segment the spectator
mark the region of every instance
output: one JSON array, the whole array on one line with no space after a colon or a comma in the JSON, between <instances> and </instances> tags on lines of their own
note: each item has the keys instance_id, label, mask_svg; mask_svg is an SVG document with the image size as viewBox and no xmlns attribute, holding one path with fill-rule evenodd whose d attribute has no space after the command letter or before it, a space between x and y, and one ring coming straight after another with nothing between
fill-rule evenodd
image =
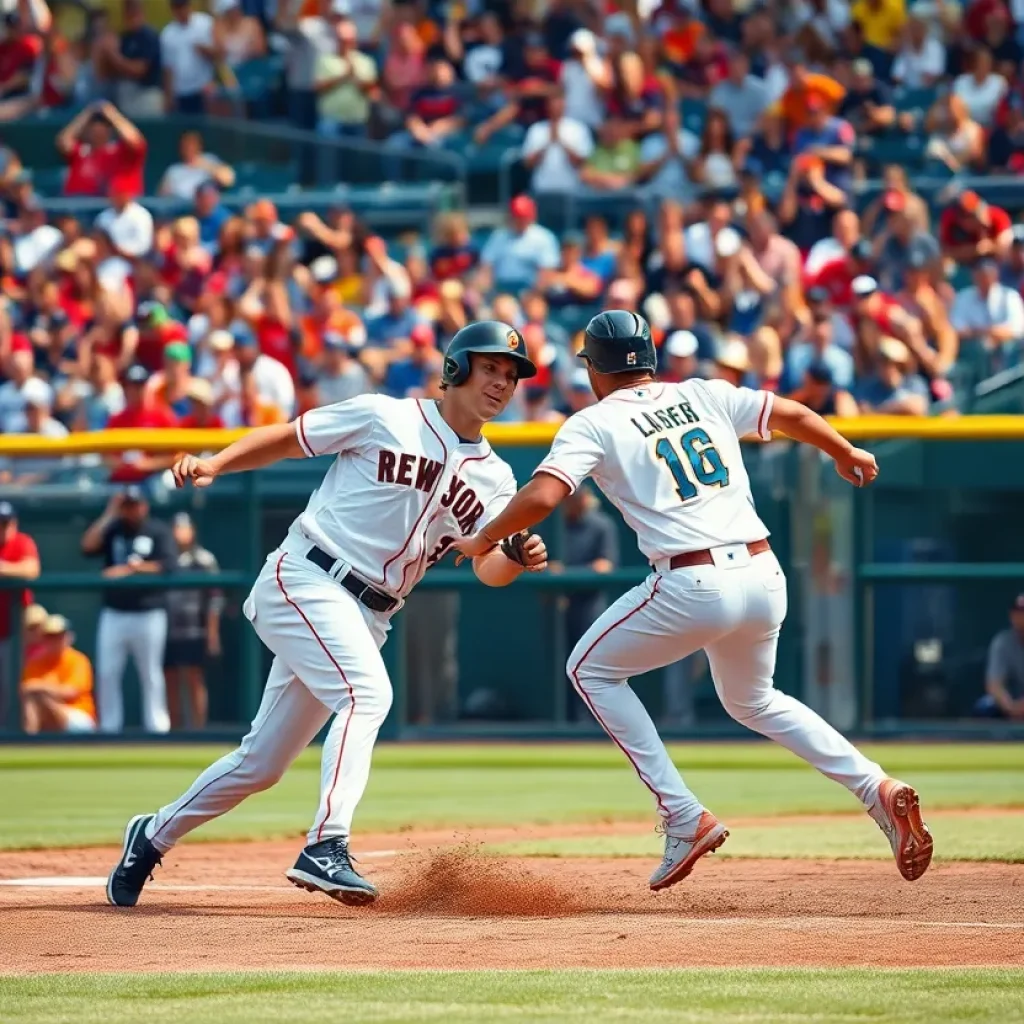
<instances>
[{"instance_id":1,"label":"spectator","mask_svg":"<svg viewBox=\"0 0 1024 1024\"><path fill-rule=\"evenodd\" d=\"M909 89L922 89L934 87L944 73L946 65L946 51L941 39L931 31L931 23L922 10L923 5L915 4L908 10L908 18L903 31L901 47L897 54L890 73L894 82Z\"/></svg>"},{"instance_id":2,"label":"spectator","mask_svg":"<svg viewBox=\"0 0 1024 1024\"><path fill-rule=\"evenodd\" d=\"M661 379L671 383L678 383L698 376L697 352L699 343L695 334L689 330L682 329L675 331L668 336L663 347L664 367L659 375Z\"/></svg>"},{"instance_id":3,"label":"spectator","mask_svg":"<svg viewBox=\"0 0 1024 1024\"><path fill-rule=\"evenodd\" d=\"M737 185L737 169L743 152L736 146L727 116L721 110L713 109L708 112L703 131L700 148L690 166L690 173L693 179L708 190L717 191L732 189Z\"/></svg>"},{"instance_id":4,"label":"spectator","mask_svg":"<svg viewBox=\"0 0 1024 1024\"><path fill-rule=\"evenodd\" d=\"M30 99L35 72L40 63L44 47L43 40L22 10L14 10L5 16L6 29L4 37L0 43L0 101L0 121L16 120L26 112L24 102L14 102Z\"/></svg>"},{"instance_id":5,"label":"spectator","mask_svg":"<svg viewBox=\"0 0 1024 1024\"><path fill-rule=\"evenodd\" d=\"M308 15L307 4L292 2L278 4L275 26L287 42L285 73L289 120L298 128L312 130L318 122L317 99L315 88L315 73L320 56L337 52L337 35L335 26L339 20L347 18L351 7L349 0L318 0L315 14Z\"/></svg>"},{"instance_id":6,"label":"spectator","mask_svg":"<svg viewBox=\"0 0 1024 1024\"><path fill-rule=\"evenodd\" d=\"M259 377L252 367L243 366L240 368L238 397L226 400L221 407L221 418L228 429L265 426L287 422L287 417L280 406L264 398L260 388Z\"/></svg>"},{"instance_id":7,"label":"spectator","mask_svg":"<svg viewBox=\"0 0 1024 1024\"><path fill-rule=\"evenodd\" d=\"M803 252L809 252L815 244L828 236L833 216L847 204L848 196L844 189L827 180L825 162L817 155L805 153L794 160L778 206L779 221L787 230L787 234Z\"/></svg>"},{"instance_id":8,"label":"spectator","mask_svg":"<svg viewBox=\"0 0 1024 1024\"><path fill-rule=\"evenodd\" d=\"M17 434L30 434L42 437L55 438L67 437L68 429L52 417L51 413L54 396L53 390L48 383L38 378L34 377L26 381L21 390L21 394L24 404L23 411L8 424L7 432ZM23 469L27 460L19 460L19 469ZM22 473L18 473L15 478L24 481Z\"/></svg>"},{"instance_id":9,"label":"spectator","mask_svg":"<svg viewBox=\"0 0 1024 1024\"><path fill-rule=\"evenodd\" d=\"M875 77L875 71L869 59L859 58L852 63L852 79L848 90L838 110L838 116L850 124L856 134L862 136L881 134L889 131L897 123L897 117L890 93ZM900 128L908 130L913 126L908 115L901 120Z\"/></svg>"},{"instance_id":10,"label":"spectator","mask_svg":"<svg viewBox=\"0 0 1024 1024\"><path fill-rule=\"evenodd\" d=\"M793 60L789 66L788 84L780 102L780 112L787 131L792 133L797 131L805 125L812 114L828 117L837 110L845 95L845 89L834 79L827 75L809 72L805 65L798 60Z\"/></svg>"},{"instance_id":11,"label":"spectator","mask_svg":"<svg viewBox=\"0 0 1024 1024\"><path fill-rule=\"evenodd\" d=\"M433 329L427 324L417 322L410 331L411 347L406 356L389 362L384 376L382 391L397 398L406 397L421 397L425 390L429 379L439 371L443 360L440 352L436 346Z\"/></svg>"},{"instance_id":12,"label":"spectator","mask_svg":"<svg viewBox=\"0 0 1024 1024\"><path fill-rule=\"evenodd\" d=\"M1001 279L1004 283L1020 292L1024 297L1024 224L1018 224L1013 226L1011 249L1007 260L1003 266Z\"/></svg>"},{"instance_id":13,"label":"spectator","mask_svg":"<svg viewBox=\"0 0 1024 1024\"><path fill-rule=\"evenodd\" d=\"M129 118L159 118L164 112L160 40L160 34L147 23L143 0L124 0L122 11L122 31L119 39L110 32L100 39L93 51L93 60L98 63L103 79L113 81L116 106Z\"/></svg>"},{"instance_id":14,"label":"spectator","mask_svg":"<svg viewBox=\"0 0 1024 1024\"><path fill-rule=\"evenodd\" d=\"M190 390L194 379L190 371L192 355L187 342L175 342L166 346L163 351L163 369L150 377L145 386L145 401L148 406L167 408L178 421L190 412Z\"/></svg>"},{"instance_id":15,"label":"spectator","mask_svg":"<svg viewBox=\"0 0 1024 1024\"><path fill-rule=\"evenodd\" d=\"M26 198L21 207L16 221L8 222L13 240L13 259L15 273L20 277L26 277L38 267L47 267L52 259L63 246L65 240L60 230L47 222L46 214L39 197L33 194Z\"/></svg>"},{"instance_id":16,"label":"spectator","mask_svg":"<svg viewBox=\"0 0 1024 1024\"><path fill-rule=\"evenodd\" d=\"M336 53L321 53L317 58L314 87L317 95L318 131L324 135L334 137L364 137L367 132L371 109L371 101L377 96L377 67L372 58L358 49L355 23L346 19L340 19L335 24L337 47Z\"/></svg>"},{"instance_id":17,"label":"spectator","mask_svg":"<svg viewBox=\"0 0 1024 1024\"><path fill-rule=\"evenodd\" d=\"M96 228L106 234L118 255L127 260L133 260L147 255L152 251L154 240L154 222L151 213L139 203L133 200L128 192L118 187L111 191L111 206L101 212L96 219Z\"/></svg>"},{"instance_id":18,"label":"spectator","mask_svg":"<svg viewBox=\"0 0 1024 1024\"><path fill-rule=\"evenodd\" d=\"M1021 344L1024 340L1024 300L1019 292L1002 284L999 280L999 263L992 255L979 257L973 268L973 284L957 293L950 316L952 325L959 335L960 343L973 342L992 354L996 368L1007 365L1011 358L1019 354Z\"/></svg>"},{"instance_id":19,"label":"spectator","mask_svg":"<svg viewBox=\"0 0 1024 1024\"><path fill-rule=\"evenodd\" d=\"M584 265L582 258L582 239L578 234L569 233L563 236L561 250L561 259L558 269L542 269L538 278L538 286L551 305L589 304L598 300L604 290L604 283L599 275Z\"/></svg>"},{"instance_id":20,"label":"spectator","mask_svg":"<svg viewBox=\"0 0 1024 1024\"><path fill-rule=\"evenodd\" d=\"M598 191L620 190L632 188L640 165L640 147L620 122L611 122L599 127L597 134L597 145L592 151L588 161L580 170L580 181L589 188ZM564 135L564 120L561 128Z\"/></svg>"},{"instance_id":21,"label":"spectator","mask_svg":"<svg viewBox=\"0 0 1024 1024\"><path fill-rule=\"evenodd\" d=\"M995 256L1001 260L1008 252L1013 240L1012 220L1007 212L982 200L974 190L964 190L941 214L937 232L944 258L962 265L972 265L980 256Z\"/></svg>"},{"instance_id":22,"label":"spectator","mask_svg":"<svg viewBox=\"0 0 1024 1024\"><path fill-rule=\"evenodd\" d=\"M88 733L96 732L96 713L93 695L93 670L88 657L73 647L74 638L67 620L58 614L47 617L42 627L41 649L32 657L27 659L23 670L21 687L22 703L22 723L25 733L33 735L43 732Z\"/></svg>"},{"instance_id":23,"label":"spectator","mask_svg":"<svg viewBox=\"0 0 1024 1024\"><path fill-rule=\"evenodd\" d=\"M565 570L586 568L602 576L615 571L619 561L619 545L616 524L604 510L588 484L584 484L573 492L563 503L564 527L562 551L564 559L552 561L549 569L557 575ZM560 599L559 606L563 614L562 623L564 642L570 650L594 621L608 606L608 595L602 588L591 590L573 591L571 595ZM579 702L571 700L570 707L577 707Z\"/></svg>"},{"instance_id":24,"label":"spectator","mask_svg":"<svg viewBox=\"0 0 1024 1024\"><path fill-rule=\"evenodd\" d=\"M191 0L170 0L171 20L160 32L161 65L163 75L165 112L186 115L200 115L205 112L206 98L213 88L217 54L214 44L214 21L208 13L192 11Z\"/></svg>"},{"instance_id":25,"label":"spectator","mask_svg":"<svg viewBox=\"0 0 1024 1024\"><path fill-rule=\"evenodd\" d=\"M185 588L168 591L168 640L164 661L171 727L176 729L186 727L196 730L204 728L208 719L208 695L205 677L205 667L209 658L221 656L220 622L223 606L223 593L216 589ZM172 534L176 550L172 560L176 575L198 574L213 575L221 571L216 557L197 543L195 527L187 512L180 512L174 517Z\"/></svg>"},{"instance_id":26,"label":"spectator","mask_svg":"<svg viewBox=\"0 0 1024 1024\"><path fill-rule=\"evenodd\" d=\"M362 346L338 334L328 332L324 337L323 355L318 376L318 388L323 404L332 404L372 391L372 383L365 369L358 360Z\"/></svg>"},{"instance_id":27,"label":"spectator","mask_svg":"<svg viewBox=\"0 0 1024 1024\"><path fill-rule=\"evenodd\" d=\"M572 33L568 43L567 59L562 63L560 82L564 97L564 115L572 122L581 124L590 130L595 130L605 120L606 110L602 95L614 85L612 70L608 62L599 54L597 37L589 29L581 28ZM549 119L556 119L549 112Z\"/></svg>"},{"instance_id":28,"label":"spectator","mask_svg":"<svg viewBox=\"0 0 1024 1024\"><path fill-rule=\"evenodd\" d=\"M728 126L733 137L737 139L745 139L752 135L769 103L769 95L763 80L750 73L750 60L741 49L730 55L728 76L712 88L708 100L709 108L723 112L728 120Z\"/></svg>"},{"instance_id":29,"label":"spectator","mask_svg":"<svg viewBox=\"0 0 1024 1024\"><path fill-rule=\"evenodd\" d=\"M858 402L862 412L920 416L926 414L930 403L928 387L922 378L910 370L912 356L910 351L904 343L895 338L883 336L878 343L878 361L875 373L859 384L857 391Z\"/></svg>"},{"instance_id":30,"label":"spectator","mask_svg":"<svg viewBox=\"0 0 1024 1024\"><path fill-rule=\"evenodd\" d=\"M166 597L160 589L114 587L105 590L99 620L96 647L100 730L105 733L121 733L124 723L122 685L127 656L132 656L140 680L144 729L154 734L170 731L163 663L167 631ZM167 574L173 563L173 545L166 525L149 517L149 507L142 491L134 484L114 494L102 515L82 534L81 548L84 555L102 557L104 578L119 579L145 574Z\"/></svg>"},{"instance_id":31,"label":"spectator","mask_svg":"<svg viewBox=\"0 0 1024 1024\"><path fill-rule=\"evenodd\" d=\"M695 40L690 58L678 69L675 87L681 97L706 102L711 89L719 82L726 78L728 71L728 51L722 43L713 39L707 32L702 32Z\"/></svg>"},{"instance_id":32,"label":"spectator","mask_svg":"<svg viewBox=\"0 0 1024 1024\"><path fill-rule=\"evenodd\" d=\"M188 385L186 413L179 419L179 426L186 429L224 430L223 420L215 410L213 387L210 382L200 377L192 377Z\"/></svg>"},{"instance_id":33,"label":"spectator","mask_svg":"<svg viewBox=\"0 0 1024 1024\"><path fill-rule=\"evenodd\" d=\"M990 643L985 673L986 696L979 701L976 710L982 714L1014 720L1024 720L1024 593L1016 597L1011 604L1009 612L1010 627L996 634Z\"/></svg>"},{"instance_id":34,"label":"spectator","mask_svg":"<svg viewBox=\"0 0 1024 1024\"><path fill-rule=\"evenodd\" d=\"M463 77L473 86L475 98L482 110L491 116L503 108L504 66L506 62L506 44L501 19L493 11L484 11L480 16L476 26L475 39L466 51L463 45L463 37L456 32L447 34L450 45L449 51L456 63L461 62ZM466 37L466 43L472 42Z\"/></svg>"},{"instance_id":35,"label":"spectator","mask_svg":"<svg viewBox=\"0 0 1024 1024\"><path fill-rule=\"evenodd\" d=\"M229 189L235 184L235 173L230 167L213 154L205 152L201 135L193 130L182 133L179 143L180 162L170 165L165 172L158 189L158 194L188 201L198 200L197 193L201 186L212 181L218 188Z\"/></svg>"},{"instance_id":36,"label":"spectator","mask_svg":"<svg viewBox=\"0 0 1024 1024\"><path fill-rule=\"evenodd\" d=\"M575 191L580 185L580 169L593 150L593 141L589 128L584 124L566 115L566 102L563 94L555 93L548 102L548 118L531 126L524 139L522 157L524 164L532 173L531 188L534 193L567 193Z\"/></svg>"},{"instance_id":37,"label":"spectator","mask_svg":"<svg viewBox=\"0 0 1024 1024\"><path fill-rule=\"evenodd\" d=\"M40 576L40 560L36 543L30 535L19 531L17 512L9 501L0 501L0 577L30 581ZM11 700L13 682L17 677L17 667L11 664L10 639L14 629L21 629L20 623L14 619L14 608L18 609L19 614L33 604L32 592L28 590L4 589L0 591L0 722L6 722Z\"/></svg>"},{"instance_id":38,"label":"spectator","mask_svg":"<svg viewBox=\"0 0 1024 1024\"><path fill-rule=\"evenodd\" d=\"M31 381L33 386L40 384L48 388L46 382L35 376L35 358L31 341L23 334L18 333L12 336L10 344L10 351L4 366L6 380L0 386L0 427L3 433L17 432L18 424L23 421L26 405L25 388Z\"/></svg>"},{"instance_id":39,"label":"spectator","mask_svg":"<svg viewBox=\"0 0 1024 1024\"><path fill-rule=\"evenodd\" d=\"M892 193L886 202L887 216L883 229L874 239L874 250L878 278L885 291L896 292L903 287L905 274L912 255L921 266L930 266L940 262L941 250L938 242L929 232L915 230L914 223L907 214L903 197L900 193Z\"/></svg>"},{"instance_id":40,"label":"spectator","mask_svg":"<svg viewBox=\"0 0 1024 1024\"><path fill-rule=\"evenodd\" d=\"M921 323L923 336L929 344L917 347L915 351L927 376L933 380L945 376L954 365L959 354L959 342L957 334L950 322L948 305L933 283L935 260L929 255L935 240L929 237L929 249L911 249L908 255L903 288L896 297L901 306Z\"/></svg>"},{"instance_id":41,"label":"spectator","mask_svg":"<svg viewBox=\"0 0 1024 1024\"><path fill-rule=\"evenodd\" d=\"M535 287L539 272L544 268L553 269L558 266L560 257L558 241L550 230L537 223L537 210L535 202L527 196L519 196L510 201L508 226L496 228L489 237L481 253L477 282L481 291L488 292L494 287L503 290Z\"/></svg>"},{"instance_id":42,"label":"spectator","mask_svg":"<svg viewBox=\"0 0 1024 1024\"><path fill-rule=\"evenodd\" d=\"M469 275L479 263L479 255L472 241L465 215L459 212L452 211L439 214L434 223L435 245L429 256L430 273L436 281L444 281Z\"/></svg>"},{"instance_id":43,"label":"spectator","mask_svg":"<svg viewBox=\"0 0 1024 1024\"><path fill-rule=\"evenodd\" d=\"M86 106L56 137L56 147L69 165L63 193L68 196L106 197L116 191L128 198L141 195L144 191L143 170L147 146L145 139L135 126L110 103L100 102Z\"/></svg>"},{"instance_id":44,"label":"spectator","mask_svg":"<svg viewBox=\"0 0 1024 1024\"><path fill-rule=\"evenodd\" d=\"M214 18L212 30L212 47L217 61L222 61L229 68L234 69L249 61L262 57L266 52L266 41L262 25L258 19L243 12L242 0L213 0L212 11Z\"/></svg>"},{"instance_id":45,"label":"spectator","mask_svg":"<svg viewBox=\"0 0 1024 1024\"><path fill-rule=\"evenodd\" d=\"M840 117L830 116L825 102L812 94L808 99L808 105L805 125L796 132L793 145L794 155L818 158L824 165L825 178L831 184L848 192L851 184L851 171L855 133L852 126Z\"/></svg>"},{"instance_id":46,"label":"spectator","mask_svg":"<svg viewBox=\"0 0 1024 1024\"><path fill-rule=\"evenodd\" d=\"M110 417L107 425L108 429L166 429L177 425L177 420L166 406L157 405L147 400L145 388L149 375L145 368L135 365L128 369L122 379L124 398L124 410ZM118 483L133 483L141 481L151 475L169 468L173 461L173 455L126 451L117 456L112 464L111 481Z\"/></svg>"},{"instance_id":47,"label":"spectator","mask_svg":"<svg viewBox=\"0 0 1024 1024\"><path fill-rule=\"evenodd\" d=\"M397 119L403 119L409 108L413 95L425 84L427 77L427 54L425 44L417 33L414 25L405 20L396 20L392 28L386 57L382 68L381 81L384 99Z\"/></svg>"},{"instance_id":48,"label":"spectator","mask_svg":"<svg viewBox=\"0 0 1024 1024\"><path fill-rule=\"evenodd\" d=\"M801 402L822 416L834 416L842 418L851 418L859 415L857 403L850 392L836 386L831 369L825 362L815 361L808 365L805 371L802 386L789 396L794 399Z\"/></svg>"},{"instance_id":49,"label":"spectator","mask_svg":"<svg viewBox=\"0 0 1024 1024\"><path fill-rule=\"evenodd\" d=\"M928 137L925 152L934 167L944 168L948 173L957 174L978 166L984 154L985 136L983 127L971 118L964 100L951 93L937 99L925 119L925 127Z\"/></svg>"},{"instance_id":50,"label":"spectator","mask_svg":"<svg viewBox=\"0 0 1024 1024\"><path fill-rule=\"evenodd\" d=\"M29 605L24 611L22 640L23 638L23 661L27 662L43 651L43 626L50 615L44 607L37 603Z\"/></svg>"},{"instance_id":51,"label":"spectator","mask_svg":"<svg viewBox=\"0 0 1024 1024\"><path fill-rule=\"evenodd\" d=\"M715 369L714 376L718 379L723 379L736 386L742 386L750 371L751 366L747 344L742 338L735 335L727 336L720 344L714 360Z\"/></svg>"},{"instance_id":52,"label":"spectator","mask_svg":"<svg viewBox=\"0 0 1024 1024\"><path fill-rule=\"evenodd\" d=\"M1007 98L1001 123L993 130L988 139L987 157L989 168L996 173L1024 174L1024 94L1014 93Z\"/></svg>"},{"instance_id":53,"label":"spectator","mask_svg":"<svg viewBox=\"0 0 1024 1024\"><path fill-rule=\"evenodd\" d=\"M434 59L429 64L426 83L414 91L409 101L404 129L391 136L386 143L388 150L400 152L418 147L440 148L463 127L465 120L461 112L462 102L455 85L454 73L450 64L442 59ZM397 180L400 176L397 164L392 164L392 170L387 173L391 180Z\"/></svg>"},{"instance_id":54,"label":"spectator","mask_svg":"<svg viewBox=\"0 0 1024 1024\"><path fill-rule=\"evenodd\" d=\"M905 168L896 164L890 164L883 169L882 180L884 189L879 196L868 205L862 219L862 228L865 235L869 237L874 234L879 217L886 217L899 209L909 219L916 231L929 232L930 218L928 207L924 200L910 189Z\"/></svg>"},{"instance_id":55,"label":"spectator","mask_svg":"<svg viewBox=\"0 0 1024 1024\"><path fill-rule=\"evenodd\" d=\"M109 356L94 354L91 360L87 376L79 393L80 397L75 410L72 430L78 431L95 431L104 429L112 417L124 410L125 404L124 390L118 380L116 364Z\"/></svg>"},{"instance_id":56,"label":"spectator","mask_svg":"<svg viewBox=\"0 0 1024 1024\"><path fill-rule=\"evenodd\" d=\"M647 75L642 58L634 52L625 52L618 57L615 64L614 84L609 97L608 119L604 124L614 126L618 137L636 141L640 141L661 128L663 115L664 97L656 78Z\"/></svg>"},{"instance_id":57,"label":"spectator","mask_svg":"<svg viewBox=\"0 0 1024 1024\"><path fill-rule=\"evenodd\" d=\"M992 7L985 19L983 41L984 47L991 53L995 70L1008 81L1012 81L1016 78L1023 55L1019 40L1012 35L1014 30L1009 11L1000 4Z\"/></svg>"},{"instance_id":58,"label":"spectator","mask_svg":"<svg viewBox=\"0 0 1024 1024\"><path fill-rule=\"evenodd\" d=\"M280 416L265 417L275 421L286 421L293 415L295 407L295 388L292 376L283 364L269 355L261 353L254 333L244 322L236 321L230 325L229 330L234 339L233 355L238 367L238 375L232 375L229 370L226 376L236 396L241 393L241 375L248 372L253 376L257 393L261 403L280 411ZM237 422L229 424L229 417L222 408L221 414L227 426L238 426Z\"/></svg>"},{"instance_id":59,"label":"spectator","mask_svg":"<svg viewBox=\"0 0 1024 1024\"><path fill-rule=\"evenodd\" d=\"M232 219L230 212L221 202L220 188L211 178L198 185L196 189L193 214L199 224L201 244L212 253L216 254L222 261L230 257L230 253L226 252L222 243L221 234L226 224Z\"/></svg>"},{"instance_id":60,"label":"spectator","mask_svg":"<svg viewBox=\"0 0 1024 1024\"><path fill-rule=\"evenodd\" d=\"M1008 88L1007 80L993 69L992 52L981 46L974 51L971 71L956 78L952 87L952 94L963 103L971 120L986 129L992 126L995 113Z\"/></svg>"},{"instance_id":61,"label":"spectator","mask_svg":"<svg viewBox=\"0 0 1024 1024\"><path fill-rule=\"evenodd\" d=\"M783 373L780 389L784 394L792 394L805 385L805 373L812 364L820 364L827 367L831 375L829 383L848 391L854 383L854 362L849 352L835 343L833 335L833 312L829 305L824 303L817 306L811 314L811 323L806 340L798 340L790 346L785 356Z\"/></svg>"},{"instance_id":62,"label":"spectator","mask_svg":"<svg viewBox=\"0 0 1024 1024\"><path fill-rule=\"evenodd\" d=\"M691 171L692 164L701 148L701 140L682 126L682 121L676 104L669 104L664 111L661 129L645 136L640 146L637 179L655 200L672 197L684 202L692 200L696 196Z\"/></svg>"}]
</instances>

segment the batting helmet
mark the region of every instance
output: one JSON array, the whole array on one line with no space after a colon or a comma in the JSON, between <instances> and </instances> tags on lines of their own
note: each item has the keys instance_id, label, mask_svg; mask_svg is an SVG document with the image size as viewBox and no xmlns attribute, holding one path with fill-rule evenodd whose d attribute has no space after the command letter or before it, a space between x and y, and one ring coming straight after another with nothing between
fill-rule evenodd
<instances>
[{"instance_id":1,"label":"batting helmet","mask_svg":"<svg viewBox=\"0 0 1024 1024\"><path fill-rule=\"evenodd\" d=\"M642 316L627 310L608 310L592 318L586 328L584 344L578 355L590 363L597 372L604 374L645 370L653 372L657 369L657 357L649 325Z\"/></svg>"},{"instance_id":2,"label":"batting helmet","mask_svg":"<svg viewBox=\"0 0 1024 1024\"><path fill-rule=\"evenodd\" d=\"M470 354L491 354L507 356L515 360L518 368L518 379L522 380L536 375L537 369L526 353L525 341L519 331L505 323L497 321L482 321L467 326L458 331L449 344L445 353L442 377L443 385L459 386L468 379L470 372Z\"/></svg>"}]
</instances>

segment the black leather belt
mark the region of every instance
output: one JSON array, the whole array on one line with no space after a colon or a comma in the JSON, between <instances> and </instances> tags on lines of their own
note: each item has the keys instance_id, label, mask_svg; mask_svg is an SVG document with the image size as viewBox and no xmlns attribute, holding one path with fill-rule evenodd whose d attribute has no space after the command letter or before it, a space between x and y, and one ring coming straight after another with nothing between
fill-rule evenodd
<instances>
[{"instance_id":1,"label":"black leather belt","mask_svg":"<svg viewBox=\"0 0 1024 1024\"><path fill-rule=\"evenodd\" d=\"M351 570L336 581L365 606L376 612L389 612L399 604L398 600L378 590L358 577ZM315 545L306 554L307 559L332 576L339 561Z\"/></svg>"}]
</instances>

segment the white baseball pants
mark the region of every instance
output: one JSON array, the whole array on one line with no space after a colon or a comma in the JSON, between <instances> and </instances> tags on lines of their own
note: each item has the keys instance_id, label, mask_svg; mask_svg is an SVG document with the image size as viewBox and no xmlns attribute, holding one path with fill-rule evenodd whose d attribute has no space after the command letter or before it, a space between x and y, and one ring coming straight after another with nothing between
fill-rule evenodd
<instances>
[{"instance_id":1,"label":"white baseball pants","mask_svg":"<svg viewBox=\"0 0 1024 1024\"><path fill-rule=\"evenodd\" d=\"M129 653L134 660L141 687L143 725L148 732L167 733L170 729L163 664L168 624L167 612L163 609L127 612L104 607L100 613L97 634L97 693L99 724L101 732L116 733L122 732L124 719L123 696L123 677Z\"/></svg>"},{"instance_id":2,"label":"white baseball pants","mask_svg":"<svg viewBox=\"0 0 1024 1024\"><path fill-rule=\"evenodd\" d=\"M370 611L319 568L306 560L294 545L288 544L270 555L243 608L259 636L275 656L258 713L239 747L209 767L179 799L161 809L147 831L157 848L165 852L187 833L230 810L250 794L272 787L331 717L335 716L323 745L320 805L307 837L310 844L332 837L348 837L356 807L367 785L373 744L392 703L392 688L379 650L387 634L387 617Z\"/></svg>"},{"instance_id":3,"label":"white baseball pants","mask_svg":"<svg viewBox=\"0 0 1024 1024\"><path fill-rule=\"evenodd\" d=\"M717 694L727 712L737 721L779 743L855 794L868 807L886 774L811 709L773 687L777 642L787 608L786 581L776 557L770 551L750 557L745 545L729 545L714 549L715 564L657 572L621 597L590 627L570 656L567 668L571 681L601 725L621 749L653 795L665 826L685 835L704 809L683 781L644 706L628 684L629 677L669 665L702 648L706 651Z\"/></svg>"}]
</instances>

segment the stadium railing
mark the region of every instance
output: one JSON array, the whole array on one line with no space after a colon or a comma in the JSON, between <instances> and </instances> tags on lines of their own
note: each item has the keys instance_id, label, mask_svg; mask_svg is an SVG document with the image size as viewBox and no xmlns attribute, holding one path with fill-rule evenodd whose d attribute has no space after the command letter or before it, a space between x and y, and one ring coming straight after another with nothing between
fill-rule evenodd
<instances>
[{"instance_id":1,"label":"stadium railing","mask_svg":"<svg viewBox=\"0 0 1024 1024\"><path fill-rule=\"evenodd\" d=\"M869 417L835 423L847 436L876 450L884 473L877 486L861 491L846 486L816 452L784 441L746 448L758 504L790 579L791 611L780 649L779 685L802 695L843 728L872 732L962 728L948 716L930 724L912 721L916 686L902 662L935 638L946 645L950 687L982 690L977 657L991 634L1004 626L1005 607L1024 581L1024 531L1019 531L1019 510L1024 491L1024 461L1013 457L1024 437L1024 416L925 419ZM404 737L441 735L475 728L483 734L590 735L593 724L567 722L570 694L562 671L568 651L560 634L558 600L571 592L605 590L612 596L641 581L649 572L627 541L619 569L602 577L582 569L525 577L507 592L482 594L467 568L439 567L430 571L418 589L428 595L444 591L469 596L460 613L463 672L478 675L481 685L512 685L520 702L517 719L475 725L417 727L404 714L409 676L402 614L384 653L396 690L395 711L384 733ZM322 467L315 462L288 463L279 470L227 478L211 492L154 490L154 512L161 516L185 507L204 522L199 534L231 570L208 577L188 577L187 587L220 587L240 598L318 479ZM115 489L107 479L83 479L62 490L0 488L0 496L17 502L23 530L38 529L45 572L29 585L42 602L81 620L80 636L87 646L98 593L110 584L77 560L78 537ZM0 437L0 456L9 459L111 454L127 450L167 452L216 450L242 432L196 431L111 431L52 440L20 436ZM254 712L262 685L264 655L254 634L238 619L233 626L230 669L220 684L237 688L223 721L245 722ZM523 481L548 449L555 427L539 424L491 425L487 433ZM495 664L485 637L494 622L529 623L539 642ZM659 678L645 677L636 684L646 699L660 700ZM700 732L736 735L739 729L719 718ZM181 577L146 578L145 586L181 587ZM24 590L23 582L0 580L2 590ZM557 550L560 526L555 520L547 530ZM81 614L68 606L76 591ZM823 650L831 667L822 678ZM942 634L950 617L957 626Z\"/></svg>"}]
</instances>

